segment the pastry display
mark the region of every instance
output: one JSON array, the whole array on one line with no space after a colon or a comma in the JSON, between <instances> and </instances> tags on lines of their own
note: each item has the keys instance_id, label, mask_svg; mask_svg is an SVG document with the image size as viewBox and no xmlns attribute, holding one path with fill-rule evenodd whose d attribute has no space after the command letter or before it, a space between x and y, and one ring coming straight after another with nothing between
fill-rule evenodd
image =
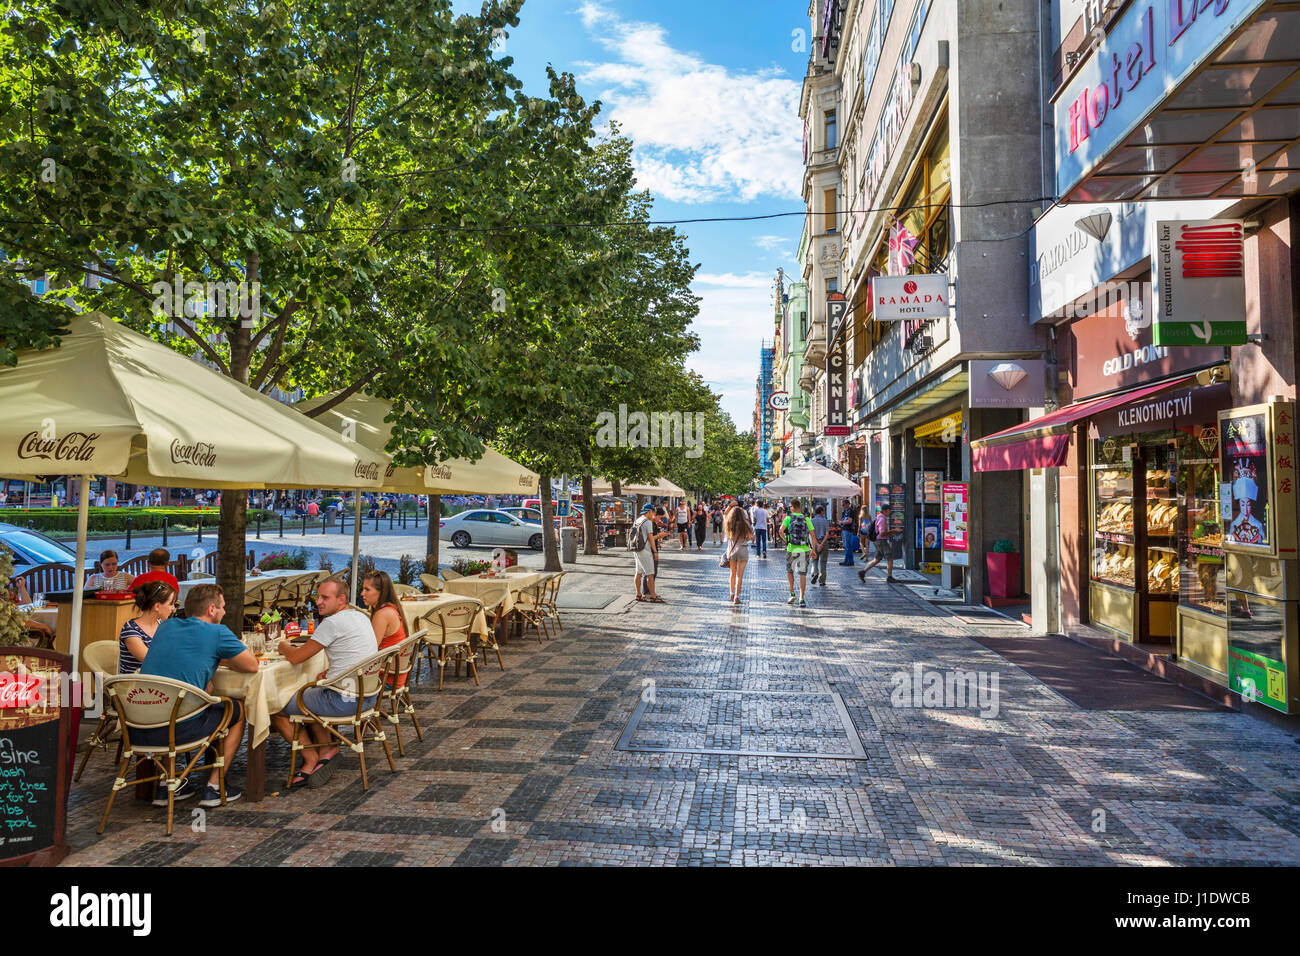
<instances>
[{"instance_id":1,"label":"pastry display","mask_svg":"<svg viewBox=\"0 0 1300 956\"><path fill-rule=\"evenodd\" d=\"M1103 532L1132 534L1133 528L1133 505L1127 501L1114 501L1102 508L1097 517L1097 530Z\"/></svg>"},{"instance_id":2,"label":"pastry display","mask_svg":"<svg viewBox=\"0 0 1300 956\"><path fill-rule=\"evenodd\" d=\"M1104 579L1132 587L1134 582L1134 558L1130 548L1126 546L1121 546L1117 550L1098 556L1095 567L1095 576Z\"/></svg>"}]
</instances>

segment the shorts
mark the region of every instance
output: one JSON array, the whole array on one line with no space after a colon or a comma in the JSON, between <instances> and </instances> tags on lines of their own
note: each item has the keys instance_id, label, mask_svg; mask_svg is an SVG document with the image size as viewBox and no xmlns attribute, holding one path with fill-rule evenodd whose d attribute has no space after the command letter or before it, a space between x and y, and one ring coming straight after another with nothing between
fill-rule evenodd
<instances>
[{"instance_id":1,"label":"shorts","mask_svg":"<svg viewBox=\"0 0 1300 956\"><path fill-rule=\"evenodd\" d=\"M181 744L204 739L211 735L219 724L225 709L221 704L208 706L201 714L176 723L176 742ZM165 746L168 742L168 727L152 728L132 732L133 743L149 746ZM234 710L231 718L230 727L244 719L244 710L242 701L234 699Z\"/></svg>"},{"instance_id":2,"label":"shorts","mask_svg":"<svg viewBox=\"0 0 1300 956\"><path fill-rule=\"evenodd\" d=\"M648 576L655 574L654 557L649 545L642 550L634 553L636 563L637 573Z\"/></svg>"},{"instance_id":3,"label":"shorts","mask_svg":"<svg viewBox=\"0 0 1300 956\"><path fill-rule=\"evenodd\" d=\"M883 560L890 558L892 555L892 548L889 541L884 539L877 539L873 544L877 558Z\"/></svg>"},{"instance_id":4,"label":"shorts","mask_svg":"<svg viewBox=\"0 0 1300 956\"><path fill-rule=\"evenodd\" d=\"M688 526L686 523L678 523L676 527L677 527L677 534L686 534Z\"/></svg>"},{"instance_id":5,"label":"shorts","mask_svg":"<svg viewBox=\"0 0 1300 956\"><path fill-rule=\"evenodd\" d=\"M722 526L720 522L712 522L712 529L714 533L718 533L722 531Z\"/></svg>"},{"instance_id":6,"label":"shorts","mask_svg":"<svg viewBox=\"0 0 1300 956\"><path fill-rule=\"evenodd\" d=\"M787 556L786 561L787 571L791 573L806 574L809 567L811 551L807 550L799 551L787 551Z\"/></svg>"},{"instance_id":7,"label":"shorts","mask_svg":"<svg viewBox=\"0 0 1300 956\"><path fill-rule=\"evenodd\" d=\"M346 697L338 691L331 688L321 687L310 687L303 694L305 705L316 715L328 717L346 717L355 715L357 708L356 696ZM287 716L305 716L298 707L298 699L296 693L281 712ZM374 705L377 695L372 695L364 700L364 709L368 709Z\"/></svg>"}]
</instances>

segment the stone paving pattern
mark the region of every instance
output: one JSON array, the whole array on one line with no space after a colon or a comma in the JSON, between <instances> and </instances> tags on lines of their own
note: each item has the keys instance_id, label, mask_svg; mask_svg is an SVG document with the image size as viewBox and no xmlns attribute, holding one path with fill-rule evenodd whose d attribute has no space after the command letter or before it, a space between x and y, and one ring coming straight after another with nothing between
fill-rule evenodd
<instances>
[{"instance_id":1,"label":"stone paving pattern","mask_svg":"<svg viewBox=\"0 0 1300 956\"><path fill-rule=\"evenodd\" d=\"M355 757L348 754L328 785L208 811L202 833L192 827L193 801L179 806L175 836L165 837L162 811L122 795L102 837L94 834L112 776L108 758L97 755L71 797L69 865L816 865L907 864L1162 865L1295 864L1300 861L1300 748L1289 733L1246 715L1223 712L1085 711L968 637L981 626L961 623L874 572L864 588L850 569L834 565L830 587L811 587L806 611L787 606L783 553L749 561L742 606L726 605L726 578L711 547L704 554L665 552L659 588L670 604L634 604L624 613L565 613L565 630L553 641L513 640L505 647L506 671L480 666L481 687L449 675L443 692L428 680L413 691L425 732L390 773L377 746L370 747L371 789L362 791ZM894 707L891 676L913 666L997 673L1000 695L997 717L981 717L978 708ZM568 581L581 590L631 592L631 557L624 552L586 558ZM722 752L640 752L616 749L639 703L654 690L631 739L668 747ZM828 700L840 696L866 759L843 759L846 732ZM282 785L288 750L276 741L268 757L269 788ZM747 755L773 750L807 752L812 756Z\"/></svg>"}]
</instances>

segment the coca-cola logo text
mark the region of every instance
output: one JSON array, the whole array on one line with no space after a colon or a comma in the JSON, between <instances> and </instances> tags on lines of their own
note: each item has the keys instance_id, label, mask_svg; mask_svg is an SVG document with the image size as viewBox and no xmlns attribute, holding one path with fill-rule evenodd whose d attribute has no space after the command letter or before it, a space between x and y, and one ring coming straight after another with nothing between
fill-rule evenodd
<instances>
[{"instance_id":1,"label":"coca-cola logo text","mask_svg":"<svg viewBox=\"0 0 1300 956\"><path fill-rule=\"evenodd\" d=\"M521 475L518 482L521 487L530 488L533 484L533 479L529 476L525 475Z\"/></svg>"},{"instance_id":2,"label":"coca-cola logo text","mask_svg":"<svg viewBox=\"0 0 1300 956\"><path fill-rule=\"evenodd\" d=\"M210 443L198 442L188 445L183 445L179 439L173 439L170 448L171 462L176 463L187 463L197 467L215 468L217 458L214 445Z\"/></svg>"},{"instance_id":3,"label":"coca-cola logo text","mask_svg":"<svg viewBox=\"0 0 1300 956\"><path fill-rule=\"evenodd\" d=\"M378 462L364 462L357 460L354 472L355 477L365 480L379 480L380 475Z\"/></svg>"},{"instance_id":4,"label":"coca-cola logo text","mask_svg":"<svg viewBox=\"0 0 1300 956\"><path fill-rule=\"evenodd\" d=\"M29 674L0 673L0 709L13 709L39 706L43 701L40 690L44 682L43 678Z\"/></svg>"},{"instance_id":5,"label":"coca-cola logo text","mask_svg":"<svg viewBox=\"0 0 1300 956\"><path fill-rule=\"evenodd\" d=\"M443 464L436 466L430 466L429 471L429 477L440 480L450 480L452 477L452 470L448 465Z\"/></svg>"},{"instance_id":6,"label":"coca-cola logo text","mask_svg":"<svg viewBox=\"0 0 1300 956\"><path fill-rule=\"evenodd\" d=\"M18 443L18 458L23 459L41 459L45 460L87 462L93 459L96 449L94 442L100 438L100 433L71 432L59 438L43 439L39 432L33 431L24 436Z\"/></svg>"}]
</instances>

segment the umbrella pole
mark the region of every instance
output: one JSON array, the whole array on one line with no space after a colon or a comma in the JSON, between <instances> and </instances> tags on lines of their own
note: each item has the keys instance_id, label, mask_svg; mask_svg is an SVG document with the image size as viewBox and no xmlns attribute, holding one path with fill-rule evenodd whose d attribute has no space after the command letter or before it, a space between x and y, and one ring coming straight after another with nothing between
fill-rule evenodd
<instances>
[{"instance_id":1,"label":"umbrella pole","mask_svg":"<svg viewBox=\"0 0 1300 956\"><path fill-rule=\"evenodd\" d=\"M359 592L359 583L357 579L359 559L359 542L361 515L361 507L360 488L354 495L354 521L351 576L352 588L351 602L355 605L357 601Z\"/></svg>"},{"instance_id":2,"label":"umbrella pole","mask_svg":"<svg viewBox=\"0 0 1300 956\"><path fill-rule=\"evenodd\" d=\"M88 503L90 483L90 476L82 475L79 480L79 493L77 527L77 543L69 643L70 667L70 679L77 681L85 581L85 567L88 527Z\"/></svg>"}]
</instances>

